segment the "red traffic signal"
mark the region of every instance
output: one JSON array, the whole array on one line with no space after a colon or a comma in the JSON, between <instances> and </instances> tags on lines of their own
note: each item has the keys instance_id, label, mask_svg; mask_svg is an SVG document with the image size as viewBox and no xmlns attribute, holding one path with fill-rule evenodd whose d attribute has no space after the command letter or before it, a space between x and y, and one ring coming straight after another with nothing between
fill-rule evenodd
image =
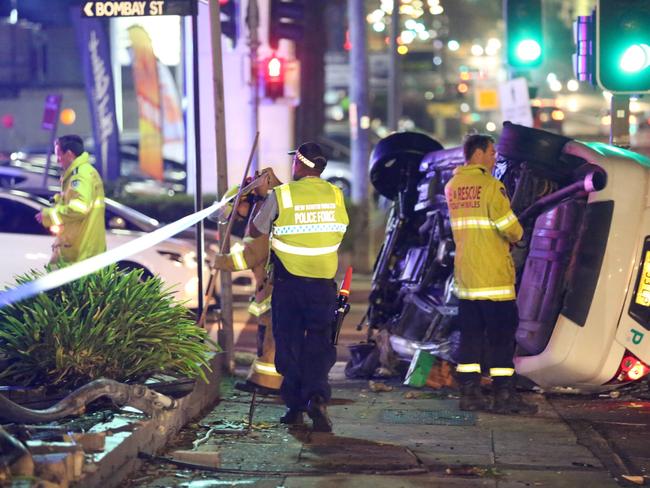
<instances>
[{"instance_id":1,"label":"red traffic signal","mask_svg":"<svg viewBox=\"0 0 650 488\"><path fill-rule=\"evenodd\" d=\"M284 61L275 55L265 61L264 65L264 96L273 100L284 97L285 69Z\"/></svg>"}]
</instances>

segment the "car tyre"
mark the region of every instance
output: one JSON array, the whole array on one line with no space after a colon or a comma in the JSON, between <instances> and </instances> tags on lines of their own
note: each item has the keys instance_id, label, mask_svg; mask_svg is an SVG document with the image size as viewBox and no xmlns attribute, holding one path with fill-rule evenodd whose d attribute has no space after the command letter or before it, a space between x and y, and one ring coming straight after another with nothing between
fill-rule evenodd
<instances>
[{"instance_id":1,"label":"car tyre","mask_svg":"<svg viewBox=\"0 0 650 488\"><path fill-rule=\"evenodd\" d=\"M139 281L143 282L150 279L154 276L148 269L141 265L137 263L126 261L116 263L117 269L126 273L136 270L142 270L142 274Z\"/></svg>"},{"instance_id":2,"label":"car tyre","mask_svg":"<svg viewBox=\"0 0 650 488\"><path fill-rule=\"evenodd\" d=\"M370 178L373 185L380 194L392 200L396 198L400 190L405 184L409 174L416 172L423 157L428 153L443 149L440 143L425 134L412 132L393 133L379 141L372 152L370 159L371 167Z\"/></svg>"},{"instance_id":3,"label":"car tyre","mask_svg":"<svg viewBox=\"0 0 650 488\"><path fill-rule=\"evenodd\" d=\"M533 164L548 167L556 167L559 163L564 145L571 140L570 138L542 130L519 125L506 121L503 125L503 130L501 135L497 144L497 150L501 156L514 161L526 161Z\"/></svg>"}]
</instances>

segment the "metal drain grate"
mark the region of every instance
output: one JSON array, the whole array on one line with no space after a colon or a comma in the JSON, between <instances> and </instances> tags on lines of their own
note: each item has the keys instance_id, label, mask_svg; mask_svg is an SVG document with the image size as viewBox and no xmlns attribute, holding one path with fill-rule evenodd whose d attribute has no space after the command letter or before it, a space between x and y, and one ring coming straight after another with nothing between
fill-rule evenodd
<instances>
[{"instance_id":1,"label":"metal drain grate","mask_svg":"<svg viewBox=\"0 0 650 488\"><path fill-rule=\"evenodd\" d=\"M464 412L448 410L413 410L387 409L382 411L381 416L381 421L385 423L396 424L416 424L431 425L454 426L471 426L476 424L476 415L471 412Z\"/></svg>"}]
</instances>

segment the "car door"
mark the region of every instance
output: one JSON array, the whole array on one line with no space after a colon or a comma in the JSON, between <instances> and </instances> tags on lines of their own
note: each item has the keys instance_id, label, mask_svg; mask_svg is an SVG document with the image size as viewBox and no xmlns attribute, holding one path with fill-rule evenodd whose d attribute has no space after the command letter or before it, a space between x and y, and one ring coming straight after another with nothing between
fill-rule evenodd
<instances>
[{"instance_id":1,"label":"car door","mask_svg":"<svg viewBox=\"0 0 650 488\"><path fill-rule=\"evenodd\" d=\"M43 270L44 265L48 263L51 255L51 247L54 238L46 229L35 220L35 215L41 208L39 204L20 197L9 195L0 195L0 248L2 252L2 266L0 266L0 288L16 283L14 277L25 273L31 269Z\"/></svg>"}]
</instances>

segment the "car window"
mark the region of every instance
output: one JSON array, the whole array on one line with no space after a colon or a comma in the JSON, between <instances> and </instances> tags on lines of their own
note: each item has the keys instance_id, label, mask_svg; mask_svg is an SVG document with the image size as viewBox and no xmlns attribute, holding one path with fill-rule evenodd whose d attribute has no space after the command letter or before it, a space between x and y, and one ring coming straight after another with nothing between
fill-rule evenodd
<instances>
[{"instance_id":1,"label":"car window","mask_svg":"<svg viewBox=\"0 0 650 488\"><path fill-rule=\"evenodd\" d=\"M143 228L137 226L132 222L125 219L111 210L107 206L105 216L105 223L106 229L117 229L133 231L143 231Z\"/></svg>"},{"instance_id":2,"label":"car window","mask_svg":"<svg viewBox=\"0 0 650 488\"><path fill-rule=\"evenodd\" d=\"M5 198L0 198L0 232L7 233L17 233L39 235L45 235L49 234L48 230L35 220L37 209L18 201Z\"/></svg>"}]
</instances>

